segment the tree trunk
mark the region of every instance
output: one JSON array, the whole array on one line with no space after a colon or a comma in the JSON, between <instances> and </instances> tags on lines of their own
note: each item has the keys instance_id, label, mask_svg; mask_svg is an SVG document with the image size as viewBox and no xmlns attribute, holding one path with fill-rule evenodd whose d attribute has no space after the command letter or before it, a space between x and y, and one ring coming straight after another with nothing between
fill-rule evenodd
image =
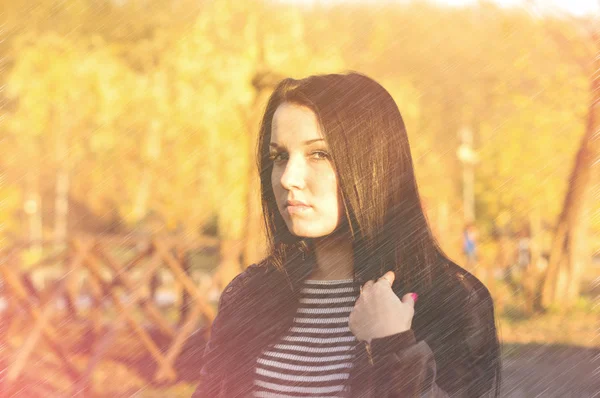
<instances>
[{"instance_id":1,"label":"tree trunk","mask_svg":"<svg viewBox=\"0 0 600 398\"><path fill-rule=\"evenodd\" d=\"M215 275L213 280L214 282L214 287L220 292L224 289L229 282L242 271L239 259L243 248L243 242L235 240L226 239L222 239L220 245L220 261Z\"/></svg>"},{"instance_id":2,"label":"tree trunk","mask_svg":"<svg viewBox=\"0 0 600 398\"><path fill-rule=\"evenodd\" d=\"M55 186L55 200L54 229L54 239L55 251L63 250L66 246L68 222L70 177L71 165L69 153L69 138L72 125L70 121L63 121L60 113L53 110L52 115L53 125L56 131L55 144L55 155L57 167Z\"/></svg>"},{"instance_id":3,"label":"tree trunk","mask_svg":"<svg viewBox=\"0 0 600 398\"><path fill-rule=\"evenodd\" d=\"M148 200L150 191L150 187L151 177L149 167L148 165L144 165L139 185L137 190L134 208L133 207L134 221L136 224L143 220L147 214L148 208Z\"/></svg>"},{"instance_id":4,"label":"tree trunk","mask_svg":"<svg viewBox=\"0 0 600 398\"><path fill-rule=\"evenodd\" d=\"M260 194L260 180L254 161L251 161L248 172L249 186L247 200L247 223L243 253L243 262L244 266L250 265L259 261L266 255L266 238L262 220L262 211ZM257 72L253 80L253 85L255 89L255 95L251 111L252 112L248 120L248 133L251 137L249 151L251 160L256 159L257 142L262 114L260 112L264 109L269 97L276 85L282 78L282 77L269 71Z\"/></svg>"},{"instance_id":5,"label":"tree trunk","mask_svg":"<svg viewBox=\"0 0 600 398\"><path fill-rule=\"evenodd\" d=\"M450 246L451 238L450 240L451 232L450 234L449 211L449 205L447 200L443 199L437 202L437 217L436 221L437 235L443 246L448 247Z\"/></svg>"},{"instance_id":6,"label":"tree trunk","mask_svg":"<svg viewBox=\"0 0 600 398\"><path fill-rule=\"evenodd\" d=\"M41 255L42 249L43 229L42 210L41 212L42 199L39 191L38 170L28 170L26 179L25 198L23 205L24 211L27 215L29 227L29 242L31 242L30 250L40 256Z\"/></svg>"},{"instance_id":7,"label":"tree trunk","mask_svg":"<svg viewBox=\"0 0 600 398\"><path fill-rule=\"evenodd\" d=\"M138 223L144 219L148 212L148 205L150 194L150 190L153 177L152 168L159 158L161 153L161 143L160 124L155 120L150 123L148 137L147 135L146 149L143 158L143 168L140 183L137 191L134 208L133 210L135 223Z\"/></svg>"},{"instance_id":8,"label":"tree trunk","mask_svg":"<svg viewBox=\"0 0 600 398\"><path fill-rule=\"evenodd\" d=\"M64 248L66 244L68 221L69 200L68 199L69 193L70 179L68 167L59 166L60 168L57 174L55 198L55 224L54 233L55 249L60 250Z\"/></svg>"},{"instance_id":9,"label":"tree trunk","mask_svg":"<svg viewBox=\"0 0 600 398\"><path fill-rule=\"evenodd\" d=\"M590 194L592 171L592 167L599 164L600 142L600 57L596 57L590 83L591 101L588 111L586 129L576 157L562 211L554 235L547 272L544 277L541 295L541 304L545 309L554 304L565 306L572 304L579 294L582 274L586 264L590 259L590 254L586 247L586 238L588 222L583 216Z\"/></svg>"},{"instance_id":10,"label":"tree trunk","mask_svg":"<svg viewBox=\"0 0 600 398\"><path fill-rule=\"evenodd\" d=\"M256 92L247 128L251 138L249 141L250 145L249 150L250 158L248 174L247 211L247 220L243 253L243 266L247 266L254 263L258 262L264 254L265 246L260 244L264 242L264 233L262 223L262 214L260 184L260 178L255 165L256 153L260 124L260 105L263 103L260 92Z\"/></svg>"},{"instance_id":11,"label":"tree trunk","mask_svg":"<svg viewBox=\"0 0 600 398\"><path fill-rule=\"evenodd\" d=\"M262 211L260 195L260 182L257 171L250 172L249 180L249 187L247 201L247 227L243 251L243 266L247 266L251 264L259 262L266 254L265 235L262 223Z\"/></svg>"},{"instance_id":12,"label":"tree trunk","mask_svg":"<svg viewBox=\"0 0 600 398\"><path fill-rule=\"evenodd\" d=\"M541 208L537 207L532 210L529 220L530 240L530 261L523 273L522 283L525 305L525 313L532 314L539 310L539 295L535 294L539 291L540 271L537 266L541 255L540 251L541 245Z\"/></svg>"}]
</instances>

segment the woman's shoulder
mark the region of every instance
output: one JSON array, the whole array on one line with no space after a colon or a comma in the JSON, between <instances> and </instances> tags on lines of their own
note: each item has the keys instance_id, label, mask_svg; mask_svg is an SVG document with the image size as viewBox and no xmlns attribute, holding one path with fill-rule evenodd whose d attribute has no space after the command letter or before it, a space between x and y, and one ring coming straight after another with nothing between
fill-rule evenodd
<instances>
[{"instance_id":1,"label":"woman's shoulder","mask_svg":"<svg viewBox=\"0 0 600 398\"><path fill-rule=\"evenodd\" d=\"M447 259L444 265L445 273L449 282L449 289L446 293L456 299L448 300L449 306L446 312L457 319L463 320L463 325L472 330L477 330L485 325L489 325L495 323L494 302L489 290L482 281L470 272L454 262ZM456 304L457 300L461 303L458 307L449 303Z\"/></svg>"},{"instance_id":2,"label":"woman's shoulder","mask_svg":"<svg viewBox=\"0 0 600 398\"><path fill-rule=\"evenodd\" d=\"M449 259L445 259L444 264L444 269L446 274L449 278L454 288L459 288L464 292L468 305L477 307L488 303L492 303L492 298L489 290L482 281L470 272Z\"/></svg>"},{"instance_id":3,"label":"woman's shoulder","mask_svg":"<svg viewBox=\"0 0 600 398\"><path fill-rule=\"evenodd\" d=\"M226 292L230 292L241 286L246 285L249 281L258 276L262 273L267 271L267 266L262 262L260 263L254 263L248 266L240 273L233 278L223 291Z\"/></svg>"},{"instance_id":4,"label":"woman's shoulder","mask_svg":"<svg viewBox=\"0 0 600 398\"><path fill-rule=\"evenodd\" d=\"M463 343L467 344L473 352L485 351L485 347L491 347L496 344L495 333L491 333L495 328L495 322L494 305L492 297L488 289L483 282L471 273L452 261L448 260L444 266L446 273L450 278L453 292L456 293L457 288L460 292L459 299L462 305L451 305L447 308L447 315L457 322L461 330L460 334ZM455 304L457 300L447 300Z\"/></svg>"},{"instance_id":5,"label":"woman's shoulder","mask_svg":"<svg viewBox=\"0 0 600 398\"><path fill-rule=\"evenodd\" d=\"M232 279L227 285L221 294L219 307L227 306L234 302L236 297L243 295L248 286L252 286L257 280L260 284L261 277L267 274L270 270L270 265L268 261L264 260L250 265L244 270Z\"/></svg>"}]
</instances>

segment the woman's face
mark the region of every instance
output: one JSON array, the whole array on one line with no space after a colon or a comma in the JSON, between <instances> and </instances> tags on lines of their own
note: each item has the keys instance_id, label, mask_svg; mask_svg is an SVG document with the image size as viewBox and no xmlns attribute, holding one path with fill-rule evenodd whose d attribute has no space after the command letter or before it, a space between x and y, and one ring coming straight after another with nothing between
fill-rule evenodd
<instances>
[{"instance_id":1,"label":"woman's face","mask_svg":"<svg viewBox=\"0 0 600 398\"><path fill-rule=\"evenodd\" d=\"M296 236L314 238L327 235L335 231L341 217L341 207L338 196L337 179L326 144L314 112L306 107L289 103L282 103L273 115L270 148L270 157L273 163L272 177L272 185L278 208L290 232Z\"/></svg>"}]
</instances>

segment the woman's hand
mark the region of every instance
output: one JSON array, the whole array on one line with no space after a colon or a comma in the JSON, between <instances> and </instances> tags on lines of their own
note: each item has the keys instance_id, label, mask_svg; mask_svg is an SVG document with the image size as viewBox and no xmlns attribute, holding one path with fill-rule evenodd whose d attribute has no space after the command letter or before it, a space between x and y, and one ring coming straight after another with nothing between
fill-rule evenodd
<instances>
[{"instance_id":1,"label":"woman's hand","mask_svg":"<svg viewBox=\"0 0 600 398\"><path fill-rule=\"evenodd\" d=\"M393 291L391 287L395 277L393 271L389 271L375 282L371 280L365 283L352 311L349 316L349 328L358 340L370 343L372 339L384 337L410 330L414 313L414 305L416 294L408 293L400 300Z\"/></svg>"}]
</instances>

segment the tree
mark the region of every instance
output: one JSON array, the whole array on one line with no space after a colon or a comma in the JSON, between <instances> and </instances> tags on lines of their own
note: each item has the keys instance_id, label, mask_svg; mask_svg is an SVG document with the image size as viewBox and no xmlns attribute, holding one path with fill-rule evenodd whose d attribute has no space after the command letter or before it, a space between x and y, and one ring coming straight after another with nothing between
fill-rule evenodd
<instances>
[{"instance_id":1,"label":"tree","mask_svg":"<svg viewBox=\"0 0 600 398\"><path fill-rule=\"evenodd\" d=\"M550 253L549 264L542 281L541 306L545 309L554 304L563 307L572 305L579 296L583 272L591 258L588 242L589 220L583 215L590 204L593 168L600 160L600 56L600 21L595 18L588 21L579 21L576 26L587 35L586 45L582 54L575 51L581 49L572 45L569 37L549 24L546 26L548 31L561 51L570 55L578 64L589 78L589 103L587 111L585 130L578 149L570 175L568 187L556 225Z\"/></svg>"}]
</instances>

